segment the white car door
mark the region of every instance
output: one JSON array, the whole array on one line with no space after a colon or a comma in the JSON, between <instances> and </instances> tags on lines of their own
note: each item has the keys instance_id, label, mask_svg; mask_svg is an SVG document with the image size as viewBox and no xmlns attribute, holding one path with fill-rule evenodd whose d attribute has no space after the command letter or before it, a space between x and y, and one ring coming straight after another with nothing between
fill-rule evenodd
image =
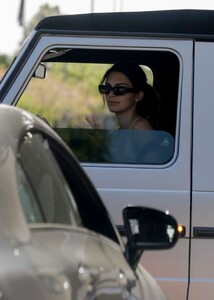
<instances>
[{"instance_id":1,"label":"white car door","mask_svg":"<svg viewBox=\"0 0 214 300\"><path fill-rule=\"evenodd\" d=\"M196 42L195 47L195 69L194 102L193 145L192 193L192 226L191 235L192 239L191 254L191 271L190 294L190 299L198 299L204 297L204 292L206 289L206 295L212 295L214 292L214 272L212 263L214 260L214 223L213 218L214 204L213 200L214 192L213 176L214 164L213 153L214 149L213 136L214 121L213 114L214 107L213 96L213 77L214 59L213 55L214 47L213 43L205 42Z\"/></svg>"}]
</instances>

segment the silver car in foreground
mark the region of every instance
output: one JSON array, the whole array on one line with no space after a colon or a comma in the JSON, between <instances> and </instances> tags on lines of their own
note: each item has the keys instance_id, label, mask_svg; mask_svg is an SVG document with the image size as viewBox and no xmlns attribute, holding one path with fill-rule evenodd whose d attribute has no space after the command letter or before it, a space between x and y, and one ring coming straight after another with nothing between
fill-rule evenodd
<instances>
[{"instance_id":1,"label":"silver car in foreground","mask_svg":"<svg viewBox=\"0 0 214 300\"><path fill-rule=\"evenodd\" d=\"M151 249L167 249L173 246L178 239L177 223L170 215L150 208L129 206L124 208L123 213L126 237L126 241L121 239L94 187L67 146L50 127L37 117L23 110L5 105L0 105L0 278L0 299L6 300L11 299L39 299L73 299L77 300L90 299L114 300L121 299L166 299L162 292L154 280L144 268L138 263L143 251Z\"/></svg>"}]
</instances>

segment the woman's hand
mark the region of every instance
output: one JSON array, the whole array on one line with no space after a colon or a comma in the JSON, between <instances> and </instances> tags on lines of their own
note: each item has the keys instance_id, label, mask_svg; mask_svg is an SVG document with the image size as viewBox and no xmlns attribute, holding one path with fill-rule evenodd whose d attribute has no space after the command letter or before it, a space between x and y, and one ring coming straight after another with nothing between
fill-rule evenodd
<instances>
[{"instance_id":1,"label":"woman's hand","mask_svg":"<svg viewBox=\"0 0 214 300\"><path fill-rule=\"evenodd\" d=\"M99 121L97 116L95 115L97 114L94 114L90 115L86 115L85 117L86 121L90 124L92 128L98 129L102 129L103 128L101 123Z\"/></svg>"}]
</instances>

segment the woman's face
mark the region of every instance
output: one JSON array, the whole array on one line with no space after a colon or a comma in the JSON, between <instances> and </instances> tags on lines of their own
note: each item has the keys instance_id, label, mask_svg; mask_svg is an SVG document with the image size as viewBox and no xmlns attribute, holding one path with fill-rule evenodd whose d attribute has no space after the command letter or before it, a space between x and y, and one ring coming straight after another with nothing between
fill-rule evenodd
<instances>
[{"instance_id":1,"label":"woman's face","mask_svg":"<svg viewBox=\"0 0 214 300\"><path fill-rule=\"evenodd\" d=\"M113 91L111 90L109 94L105 96L106 101L109 109L111 112L118 113L124 112L130 110L135 109L135 108L137 101L136 102L137 97L137 93L131 92L129 92L124 95L114 95ZM111 87L122 86L129 88L133 88L133 86L129 79L122 73L120 72L111 72L105 82L106 85L110 85Z\"/></svg>"}]
</instances>

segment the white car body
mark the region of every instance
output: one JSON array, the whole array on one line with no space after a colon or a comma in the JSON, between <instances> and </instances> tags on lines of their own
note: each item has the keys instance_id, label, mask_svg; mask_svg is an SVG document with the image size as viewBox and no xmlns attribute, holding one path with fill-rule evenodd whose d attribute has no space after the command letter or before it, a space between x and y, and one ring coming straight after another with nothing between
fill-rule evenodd
<instances>
[{"instance_id":1,"label":"white car body","mask_svg":"<svg viewBox=\"0 0 214 300\"><path fill-rule=\"evenodd\" d=\"M165 296L153 278L140 264L133 268L125 255L125 247L116 229L112 223L98 195L79 164L68 148L49 126L39 119L26 111L5 105L0 105L0 245L0 290L1 298L11 300L24 299L77 299L143 299L166 300ZM177 222L173 221L175 237L173 242L168 243L166 247L171 247L177 240ZM165 217L164 213L160 214Z\"/></svg>"}]
</instances>

